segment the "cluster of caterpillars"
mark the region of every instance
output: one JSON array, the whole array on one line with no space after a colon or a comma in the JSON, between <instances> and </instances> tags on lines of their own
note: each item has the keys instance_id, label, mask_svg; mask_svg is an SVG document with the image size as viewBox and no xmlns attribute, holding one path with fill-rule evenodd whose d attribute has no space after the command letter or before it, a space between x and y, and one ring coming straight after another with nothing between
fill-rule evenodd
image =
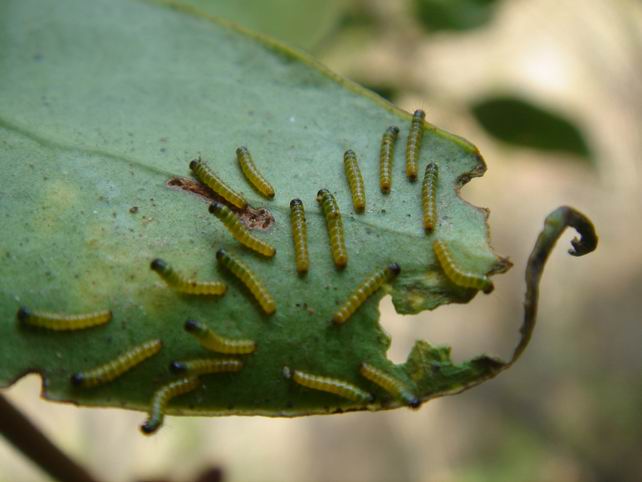
<instances>
[{"instance_id":1,"label":"cluster of caterpillars","mask_svg":"<svg viewBox=\"0 0 642 482\"><path fill-rule=\"evenodd\" d=\"M172 361L169 368L178 378L160 387L152 396L148 418L140 428L145 435L155 432L162 424L166 407L172 398L193 391L201 385L200 377L212 374L239 372L243 367L242 359L228 356L250 355L256 351L258 345L254 340L225 338L200 321L188 320L183 327L203 348L229 357ZM69 381L76 387L90 388L108 383L123 375L159 352L163 345L161 340L154 339L133 347L102 365L72 374ZM113 316L109 310L83 315L64 315L36 312L21 306L16 317L23 324L56 331L70 331L95 327L109 322ZM372 394L347 381L284 367L283 375L300 386L333 394L357 403L368 404L374 401ZM365 301L385 284L393 281L402 268L394 263L375 271L358 285L332 317L332 322L336 327L346 323ZM221 266L245 285L265 315L272 315L277 309L276 302L264 284L251 269L237 257L221 248L216 253L216 259ZM331 254L336 267L341 270L348 265L348 255L345 243L341 213L335 197L326 189L320 189L316 196L326 222ZM203 281L191 279L178 272L164 260L157 258L149 266L175 291L191 295L224 296L228 286L223 281ZM240 244L262 256L271 257L276 255L276 248L252 234L226 204L213 201L208 209ZM434 239L433 250L447 277L456 285L491 292L493 285L487 277L460 269L454 262L445 240ZM364 361L359 368L359 375L409 406L418 407L421 402L408 385L393 375ZM303 201L294 198L290 203L290 214L296 271L304 276L310 268L306 220ZM437 198L439 183L439 166L432 161L426 166L422 188L423 225L427 233L435 231L438 225ZM248 204L244 197L221 180L206 163L199 159L190 162L190 168L196 177L227 203L237 209L244 209ZM416 181L426 113L418 109L413 115L407 139L405 174L410 183ZM344 152L344 168L355 211L363 214L366 206L366 190L356 154L351 149ZM383 133L380 150L380 191L385 194L391 193L394 159L394 146L399 134L399 127L391 126ZM275 191L256 166L248 149L241 146L235 151L239 165L248 182L265 198L274 199Z\"/></svg>"}]
</instances>

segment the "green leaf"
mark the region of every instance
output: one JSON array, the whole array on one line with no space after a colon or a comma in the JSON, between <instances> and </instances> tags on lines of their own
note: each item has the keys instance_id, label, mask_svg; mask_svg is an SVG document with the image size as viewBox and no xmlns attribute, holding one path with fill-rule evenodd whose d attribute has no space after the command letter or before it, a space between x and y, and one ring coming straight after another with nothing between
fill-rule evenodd
<instances>
[{"instance_id":1,"label":"green leaf","mask_svg":"<svg viewBox=\"0 0 642 482\"><path fill-rule=\"evenodd\" d=\"M591 160L590 150L582 133L573 122L561 113L545 109L520 98L506 95L483 99L475 103L472 108L473 114L480 124L492 135L500 140L517 146L533 148L548 151L567 152Z\"/></svg>"},{"instance_id":2,"label":"green leaf","mask_svg":"<svg viewBox=\"0 0 642 482\"><path fill-rule=\"evenodd\" d=\"M493 18L498 2L497 0L414 0L414 4L417 17L425 28L430 31L446 31L451 30L460 31L472 29L482 26L488 22Z\"/></svg>"},{"instance_id":3,"label":"green leaf","mask_svg":"<svg viewBox=\"0 0 642 482\"><path fill-rule=\"evenodd\" d=\"M0 386L7 386L27 372L40 372L45 381L44 397L81 404L146 409L154 391L175 378L168 371L169 362L208 355L182 327L187 318L198 319L227 337L253 338L258 351L246 356L244 368L238 373L204 377L204 386L171 402L170 412L188 414L259 414L292 416L345 410L395 408L403 403L358 375L361 361L370 363L396 376L423 400L462 390L496 374L502 364L485 356L460 365L451 362L447 348L417 343L406 364L396 365L385 358L390 340L378 324L378 302L387 291L399 313L415 313L444 303L469 301L477 292L451 283L441 270L430 246L437 237L450 243L455 263L472 274L498 273L508 269L509 262L495 256L488 245L487 213L461 200L458 189L472 177L482 175L486 166L474 146L427 123L421 152L421 168L431 161L439 164L439 223L435 234L425 235L421 220L421 184L405 180L403 154L410 117L379 97L332 73L305 56L179 6L133 1L11 0L0 5L0 17L5 20L0 40L0 180L3 231L0 234ZM268 224L254 233L277 248L277 256L267 260L239 246L208 209L207 199L178 187L195 184L189 178L189 161L201 155L230 186L244 193L253 208L266 210L257 216ZM70 384L71 373L92 368L151 338L163 341L160 353L108 385L85 390ZM15 319L19 307L69 314L112 309L114 319L106 325L76 332L51 332L22 326ZM265 316L245 288L216 264L215 251L221 246L241 258L266 284L278 304L274 316ZM326 226L315 200L320 187L335 191L343 216L350 263L343 272L334 267L329 250ZM160 256L180 271L203 280L225 280L229 292L219 299L176 294L149 268L151 260ZM333 326L329 321L339 305L372 272L396 261L403 269L396 281L369 298L344 326ZM283 377L284 366L355 383L376 396L368 406L302 387ZM301 198L307 211L311 266L306 277L296 276L289 217L289 200ZM389 125L398 125L403 135L397 144L392 193L384 196L378 189L380 137ZM364 215L353 211L341 157L347 148L357 152L367 189L367 207ZM235 160L235 148L246 145L263 173L276 188L275 200L262 199L246 182ZM245 221L258 212L250 209L241 213Z\"/></svg>"}]
</instances>

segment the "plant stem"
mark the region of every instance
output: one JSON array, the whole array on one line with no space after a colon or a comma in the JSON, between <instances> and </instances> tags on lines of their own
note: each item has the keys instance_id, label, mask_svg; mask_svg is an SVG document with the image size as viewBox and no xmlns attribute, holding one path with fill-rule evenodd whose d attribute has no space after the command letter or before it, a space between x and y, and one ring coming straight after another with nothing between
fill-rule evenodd
<instances>
[{"instance_id":1,"label":"plant stem","mask_svg":"<svg viewBox=\"0 0 642 482\"><path fill-rule=\"evenodd\" d=\"M4 396L0 394L0 432L8 441L53 478L62 482L99 482L91 475L87 471L72 460L55 445L21 412L8 401Z\"/></svg>"}]
</instances>

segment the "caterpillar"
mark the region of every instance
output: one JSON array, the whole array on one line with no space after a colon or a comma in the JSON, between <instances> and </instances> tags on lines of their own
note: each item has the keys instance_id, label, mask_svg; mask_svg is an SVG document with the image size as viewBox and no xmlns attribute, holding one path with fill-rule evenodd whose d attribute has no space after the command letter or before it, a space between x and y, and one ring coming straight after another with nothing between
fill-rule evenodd
<instances>
[{"instance_id":1,"label":"caterpillar","mask_svg":"<svg viewBox=\"0 0 642 482\"><path fill-rule=\"evenodd\" d=\"M196 359L185 361L172 361L170 365L170 371L176 374L182 374L192 376L240 371L243 366L242 361L232 358L205 358L203 359Z\"/></svg>"},{"instance_id":2,"label":"caterpillar","mask_svg":"<svg viewBox=\"0 0 642 482\"><path fill-rule=\"evenodd\" d=\"M468 288L480 289L485 293L489 293L494 290L494 285L487 276L464 271L457 267L445 242L441 240L434 240L433 247L436 257L445 273L450 280L457 285Z\"/></svg>"},{"instance_id":3,"label":"caterpillar","mask_svg":"<svg viewBox=\"0 0 642 482\"><path fill-rule=\"evenodd\" d=\"M414 112L409 130L406 149L406 174L408 179L413 182L417 179L418 163L424 131L423 128L425 116L425 112L419 109Z\"/></svg>"},{"instance_id":4,"label":"caterpillar","mask_svg":"<svg viewBox=\"0 0 642 482\"><path fill-rule=\"evenodd\" d=\"M317 194L317 200L321 207L324 215L326 219L333 219L337 218L341 216L337 202L333 195L326 189L320 189Z\"/></svg>"},{"instance_id":5,"label":"caterpillar","mask_svg":"<svg viewBox=\"0 0 642 482\"><path fill-rule=\"evenodd\" d=\"M429 232L432 232L437 222L437 208L436 199L438 179L438 166L431 162L426 166L424 178L422 186L422 197L423 219L424 229Z\"/></svg>"},{"instance_id":6,"label":"caterpillar","mask_svg":"<svg viewBox=\"0 0 642 482\"><path fill-rule=\"evenodd\" d=\"M150 267L154 271L170 286L180 293L199 295L223 295L226 291L227 287L225 283L217 281L202 282L188 279L173 269L168 263L158 257L152 261Z\"/></svg>"},{"instance_id":7,"label":"caterpillar","mask_svg":"<svg viewBox=\"0 0 642 482\"><path fill-rule=\"evenodd\" d=\"M71 383L76 386L81 386L87 388L105 384L112 381L159 352L162 347L162 343L160 339L155 339L136 346L121 354L111 361L90 370L74 373L71 377Z\"/></svg>"},{"instance_id":8,"label":"caterpillar","mask_svg":"<svg viewBox=\"0 0 642 482\"><path fill-rule=\"evenodd\" d=\"M334 315L332 321L336 324L344 324L358 308L377 290L386 282L396 277L400 272L400 266L394 263L383 269L372 274L359 285L338 310Z\"/></svg>"},{"instance_id":9,"label":"caterpillar","mask_svg":"<svg viewBox=\"0 0 642 482\"><path fill-rule=\"evenodd\" d=\"M205 162L200 159L190 161L190 168L194 173L198 179L211 189L215 193L234 206L239 209L244 209L247 205L247 201L239 194L226 185L208 166Z\"/></svg>"},{"instance_id":10,"label":"caterpillar","mask_svg":"<svg viewBox=\"0 0 642 482\"><path fill-rule=\"evenodd\" d=\"M366 204L364 181L361 172L356 155L351 149L344 152L344 168L346 177L351 191L354 208L356 212L363 212Z\"/></svg>"},{"instance_id":11,"label":"caterpillar","mask_svg":"<svg viewBox=\"0 0 642 482\"><path fill-rule=\"evenodd\" d=\"M399 380L370 364L363 362L360 367L360 374L364 377L382 388L394 396L394 397L402 399L406 404L412 408L416 408L420 406L421 402L407 387L406 385Z\"/></svg>"},{"instance_id":12,"label":"caterpillar","mask_svg":"<svg viewBox=\"0 0 642 482\"><path fill-rule=\"evenodd\" d=\"M216 202L212 202L209 207L209 212L215 215L225 226L235 239L237 239L241 244L258 253L267 257L272 257L277 253L274 247L252 235L242 224L230 208L223 204Z\"/></svg>"},{"instance_id":13,"label":"caterpillar","mask_svg":"<svg viewBox=\"0 0 642 482\"><path fill-rule=\"evenodd\" d=\"M66 315L42 312L35 312L26 307L22 306L17 310L17 317L18 321L24 324L56 331L69 331L85 329L108 323L112 318L112 313L109 309L87 314Z\"/></svg>"},{"instance_id":14,"label":"caterpillar","mask_svg":"<svg viewBox=\"0 0 642 482\"><path fill-rule=\"evenodd\" d=\"M293 199L290 203L290 216L295 256L295 261L296 269L299 274L306 274L309 268L309 260L307 234L307 229L304 206L300 199Z\"/></svg>"},{"instance_id":15,"label":"caterpillar","mask_svg":"<svg viewBox=\"0 0 642 482\"><path fill-rule=\"evenodd\" d=\"M390 193L392 181L392 169L394 161L394 153L395 145L399 132L399 128L395 126L392 126L387 128L382 137L380 152L380 188L382 193L386 194Z\"/></svg>"},{"instance_id":16,"label":"caterpillar","mask_svg":"<svg viewBox=\"0 0 642 482\"><path fill-rule=\"evenodd\" d=\"M276 310L276 303L263 284L249 268L238 259L221 248L217 251L216 256L219 263L235 275L248 289L258 302L265 313L269 315L273 314Z\"/></svg>"},{"instance_id":17,"label":"caterpillar","mask_svg":"<svg viewBox=\"0 0 642 482\"><path fill-rule=\"evenodd\" d=\"M249 182L255 187L257 191L265 197L270 199L274 198L275 194L274 188L271 185L261 174L255 165L251 156L247 148L241 145L236 151L237 159L243 173Z\"/></svg>"},{"instance_id":18,"label":"caterpillar","mask_svg":"<svg viewBox=\"0 0 642 482\"><path fill-rule=\"evenodd\" d=\"M326 189L320 189L317 194L317 200L321 205L326 222L329 237L332 256L336 267L343 268L347 265L348 258L344 235L343 224L340 212L334 196Z\"/></svg>"},{"instance_id":19,"label":"caterpillar","mask_svg":"<svg viewBox=\"0 0 642 482\"><path fill-rule=\"evenodd\" d=\"M243 339L232 339L226 338L218 334L201 322L194 320L187 320L184 326L185 330L196 338L203 347L212 351L225 354L248 354L256 351L256 344L253 340Z\"/></svg>"},{"instance_id":20,"label":"caterpillar","mask_svg":"<svg viewBox=\"0 0 642 482\"><path fill-rule=\"evenodd\" d=\"M363 390L351 383L342 380L321 376L311 374L298 370L291 371L284 369L284 373L290 376L294 382L305 387L337 395L355 402L368 403L372 402L373 398L371 394Z\"/></svg>"},{"instance_id":21,"label":"caterpillar","mask_svg":"<svg viewBox=\"0 0 642 482\"><path fill-rule=\"evenodd\" d=\"M142 432L147 435L156 432L162 425L166 407L171 399L194 390L199 387L201 382L197 377L191 376L187 376L167 384L158 389L153 395L151 403L148 417L144 424L140 427Z\"/></svg>"}]
</instances>

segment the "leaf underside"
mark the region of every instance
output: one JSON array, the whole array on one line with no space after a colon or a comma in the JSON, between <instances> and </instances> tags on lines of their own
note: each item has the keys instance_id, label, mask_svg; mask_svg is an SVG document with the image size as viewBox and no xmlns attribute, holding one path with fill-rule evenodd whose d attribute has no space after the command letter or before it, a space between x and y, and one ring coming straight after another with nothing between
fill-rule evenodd
<instances>
[{"instance_id":1,"label":"leaf underside","mask_svg":"<svg viewBox=\"0 0 642 482\"><path fill-rule=\"evenodd\" d=\"M227 337L255 339L258 351L243 358L245 366L239 373L206 376L202 387L171 402L170 414L252 414L286 416L399 407L402 403L360 376L358 366L365 361L389 372L413 390L423 401L462 390L495 375L503 364L486 356L458 365L450 361L449 350L418 341L405 364L395 365L385 357L391 341L378 324L378 301L389 292L398 313L415 313L447 303L469 301L477 291L456 286L445 277L431 249L433 239L447 240L456 263L464 270L480 274L505 272L510 263L494 255L488 244L487 213L464 202L457 193L462 184L484 172L485 164L474 146L427 123L421 152L420 173L429 161L439 164L438 227L428 236L421 225L421 179L413 184L404 177L404 151L410 116L363 89L328 72L307 57L180 6L135 1L17 0L0 4L0 147L2 212L0 294L0 387L6 387L29 371L42 374L45 398L85 405L147 409L153 391L173 379L167 367L172 360L214 355L205 351L182 328L186 318L198 319ZM253 233L277 247L276 257L267 260L241 247L208 211L206 199L180 187L177 178L190 177L189 160L202 156L231 187L243 192L253 209L264 209L274 220ZM163 341L162 351L111 384L91 389L73 388L69 381L71 373L100 365L133 346L156 337ZM72 314L111 308L114 320L104 326L76 332L57 333L18 326L15 311L23 305L33 309ZM267 318L240 283L216 266L215 253L220 246L241 258L265 283L277 302L277 313ZM228 282L228 293L219 299L175 294L148 267L159 256L190 277ZM325 187L335 194L343 215L349 260L346 270L337 271L331 259L325 222L316 203L316 192ZM336 309L364 278L394 261L402 267L401 276L368 299L344 326L329 324ZM283 376L284 366L353 383L376 396L368 406L298 386ZM296 275L289 217L289 202L300 197L306 208L311 266L306 277ZM379 191L379 144L384 130L393 124L402 130L396 146L392 193L385 195ZM236 163L235 148L246 145L260 169L277 190L275 200L267 201L250 187ZM343 151L355 150L365 179L367 206L364 214L355 214L343 169Z\"/></svg>"}]
</instances>

